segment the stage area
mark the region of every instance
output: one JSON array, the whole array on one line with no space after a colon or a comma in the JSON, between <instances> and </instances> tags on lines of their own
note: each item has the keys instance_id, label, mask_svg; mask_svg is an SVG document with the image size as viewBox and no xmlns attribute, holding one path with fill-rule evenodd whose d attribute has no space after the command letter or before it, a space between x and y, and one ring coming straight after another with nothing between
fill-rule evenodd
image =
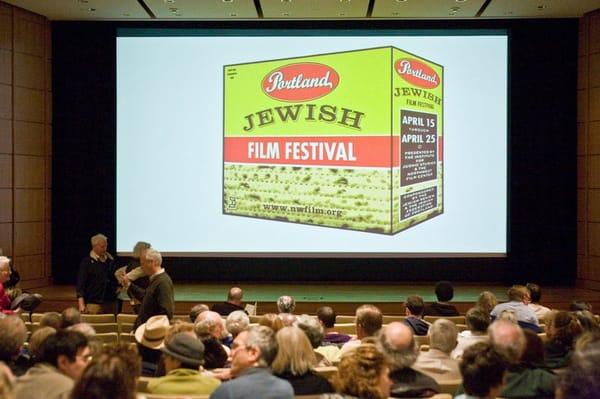
<instances>
[{"instance_id":1,"label":"stage area","mask_svg":"<svg viewBox=\"0 0 600 399\"><path fill-rule=\"evenodd\" d=\"M403 303L408 295L421 295L427 303L435 300L434 283L325 283L321 284L309 283L287 284L275 283L271 284L261 283L231 282L233 283L175 283L176 314L186 314L193 305L200 303L210 304L225 301L229 287L238 286L244 290L244 301L248 303L257 303L257 315L276 311L276 299L282 295L292 295L296 300L296 313L314 314L318 307L325 305L332 306L338 314L353 314L356 308L362 304L370 303L380 307L384 314L404 314ZM555 309L567 309L569 304L575 299L590 302L596 314L600 308L600 292L582 288L564 287L543 287L542 304ZM509 287L496 284L476 283L455 283L455 295L453 301L461 313L466 312L476 301L479 293L485 290L493 292L500 302L507 300L506 292ZM32 292L38 292L44 296L44 300L37 311L58 311L77 304L74 286L55 285L28 290ZM131 308L125 305L124 312L131 312Z\"/></svg>"}]
</instances>

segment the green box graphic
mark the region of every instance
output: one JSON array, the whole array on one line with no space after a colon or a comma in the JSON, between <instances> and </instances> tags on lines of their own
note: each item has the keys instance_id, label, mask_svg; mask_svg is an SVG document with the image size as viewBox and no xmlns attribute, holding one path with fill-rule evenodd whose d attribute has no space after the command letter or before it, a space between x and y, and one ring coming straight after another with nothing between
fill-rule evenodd
<instances>
[{"instance_id":1,"label":"green box graphic","mask_svg":"<svg viewBox=\"0 0 600 399\"><path fill-rule=\"evenodd\" d=\"M223 213L227 214L387 234L394 234L443 213L443 66L394 47L383 47L224 66L224 130Z\"/></svg>"}]
</instances>

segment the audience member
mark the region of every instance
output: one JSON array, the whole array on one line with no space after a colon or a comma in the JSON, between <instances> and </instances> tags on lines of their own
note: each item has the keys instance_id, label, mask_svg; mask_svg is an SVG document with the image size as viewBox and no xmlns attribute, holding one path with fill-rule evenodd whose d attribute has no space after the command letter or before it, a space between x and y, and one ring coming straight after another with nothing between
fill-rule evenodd
<instances>
[{"instance_id":1,"label":"audience member","mask_svg":"<svg viewBox=\"0 0 600 399\"><path fill-rule=\"evenodd\" d=\"M351 339L350 335L340 333L335 331L336 315L335 311L331 307L327 306L322 306L317 311L317 317L320 322L323 326L325 335L322 342L326 345L329 344L338 345L338 346L342 345Z\"/></svg>"},{"instance_id":2,"label":"audience member","mask_svg":"<svg viewBox=\"0 0 600 399\"><path fill-rule=\"evenodd\" d=\"M13 315L0 319L0 361L3 361L11 370L15 376L23 375L29 366L29 359L20 355L27 338L27 330L24 322L19 316Z\"/></svg>"},{"instance_id":3,"label":"audience member","mask_svg":"<svg viewBox=\"0 0 600 399\"><path fill-rule=\"evenodd\" d=\"M304 332L308 339L315 354L317 361L316 367L327 366L333 366L333 361L339 358L340 349L336 346L332 345L325 346L321 346L323 341L324 332L321 323L314 317L304 314L297 317L297 326Z\"/></svg>"},{"instance_id":4,"label":"audience member","mask_svg":"<svg viewBox=\"0 0 600 399\"><path fill-rule=\"evenodd\" d=\"M268 313L261 316L258 321L258 325L265 326L270 328L275 332L276 332L282 328L283 328L283 323L281 319L279 318L277 314L272 313Z\"/></svg>"},{"instance_id":5,"label":"audience member","mask_svg":"<svg viewBox=\"0 0 600 399\"><path fill-rule=\"evenodd\" d=\"M107 252L107 237L101 234L97 234L91 238L92 250L80 261L76 287L76 292L78 300L78 311L92 314L103 313L114 313L115 309L114 304L115 303L117 282L114 276L114 260L111 254Z\"/></svg>"},{"instance_id":6,"label":"audience member","mask_svg":"<svg viewBox=\"0 0 600 399\"><path fill-rule=\"evenodd\" d=\"M581 311L576 311L572 314L576 317L583 332L600 332L600 326L596 318L592 312L585 310Z\"/></svg>"},{"instance_id":7,"label":"audience member","mask_svg":"<svg viewBox=\"0 0 600 399\"><path fill-rule=\"evenodd\" d=\"M62 321L62 317L60 313L56 312L46 312L42 314L39 323L39 327L51 327L58 331L61 329Z\"/></svg>"},{"instance_id":8,"label":"audience member","mask_svg":"<svg viewBox=\"0 0 600 399\"><path fill-rule=\"evenodd\" d=\"M278 298L277 303L278 312L281 313L289 313L293 314L293 313L295 309L295 301L293 297L289 296L282 296Z\"/></svg>"},{"instance_id":9,"label":"audience member","mask_svg":"<svg viewBox=\"0 0 600 399\"><path fill-rule=\"evenodd\" d=\"M405 303L406 318L403 322L410 327L415 335L423 336L427 335L429 328L430 324L422 319L424 307L423 299L420 296L414 295L408 297Z\"/></svg>"},{"instance_id":10,"label":"audience member","mask_svg":"<svg viewBox=\"0 0 600 399\"><path fill-rule=\"evenodd\" d=\"M417 358L419 351L413 335L412 328L401 322L393 322L383 329L379 335L378 344L382 351L389 360L391 372L389 376L392 381L391 397L428 397L440 392L440 388L437 382L432 378L423 373L412 368Z\"/></svg>"},{"instance_id":11,"label":"audience member","mask_svg":"<svg viewBox=\"0 0 600 399\"><path fill-rule=\"evenodd\" d=\"M241 288L237 287L234 287L229 290L226 302L214 304L211 308L211 310L218 313L223 316L227 316L234 311L242 311L246 313L243 304L243 292Z\"/></svg>"},{"instance_id":12,"label":"audience member","mask_svg":"<svg viewBox=\"0 0 600 399\"><path fill-rule=\"evenodd\" d=\"M534 311L528 307L529 299L529 291L525 286L519 285L513 285L508 291L508 302L496 305L491 312L491 316L494 318L498 317L503 310L511 310L515 311L518 322L522 322L532 324L538 326L538 319Z\"/></svg>"},{"instance_id":13,"label":"audience member","mask_svg":"<svg viewBox=\"0 0 600 399\"><path fill-rule=\"evenodd\" d=\"M134 245L132 256L127 266L121 267L115 271L115 276L121 285L118 296L117 313L121 313L123 302L129 301L135 313L139 313L141 304L140 300L130 295L126 286L128 283L133 284L141 289L145 289L150 285L149 277L146 275L141 267L141 259L147 249L151 249L151 243L140 241ZM126 276L126 282L124 279Z\"/></svg>"},{"instance_id":14,"label":"audience member","mask_svg":"<svg viewBox=\"0 0 600 399\"><path fill-rule=\"evenodd\" d=\"M470 346L478 342L487 342L488 340L487 330L491 322L489 313L478 307L473 307L467 311L465 318L467 329L459 333L457 339L457 346L453 351L451 357L455 359L460 359L465 349Z\"/></svg>"},{"instance_id":15,"label":"audience member","mask_svg":"<svg viewBox=\"0 0 600 399\"><path fill-rule=\"evenodd\" d=\"M385 399L389 397L390 393L391 382L389 376L389 363L385 356L372 344L362 344L355 348L342 358L338 367L338 372L333 381L337 394L325 394L320 398L331 399L355 398L376 399Z\"/></svg>"},{"instance_id":16,"label":"audience member","mask_svg":"<svg viewBox=\"0 0 600 399\"><path fill-rule=\"evenodd\" d=\"M68 307L61 312L61 324L60 328L65 329L71 326L82 322L81 313L76 308L72 307Z\"/></svg>"},{"instance_id":17,"label":"audience member","mask_svg":"<svg viewBox=\"0 0 600 399\"><path fill-rule=\"evenodd\" d=\"M210 310L207 304L197 304L190 309L189 317L191 322L194 323L196 322L198 315L205 311L206 311Z\"/></svg>"},{"instance_id":18,"label":"audience member","mask_svg":"<svg viewBox=\"0 0 600 399\"><path fill-rule=\"evenodd\" d=\"M14 313L11 309L11 304L12 300L5 291L4 284L8 282L11 276L10 259L5 256L0 256L0 313L11 315Z\"/></svg>"},{"instance_id":19,"label":"audience member","mask_svg":"<svg viewBox=\"0 0 600 399\"><path fill-rule=\"evenodd\" d=\"M454 289L451 283L447 281L441 281L435 284L435 293L438 301L425 307L423 315L438 316L459 316L459 313L455 306L449 303L453 299L454 293Z\"/></svg>"},{"instance_id":20,"label":"audience member","mask_svg":"<svg viewBox=\"0 0 600 399\"><path fill-rule=\"evenodd\" d=\"M4 363L0 361L0 399L15 399L14 390L15 381L15 377L9 367Z\"/></svg>"},{"instance_id":21,"label":"audience member","mask_svg":"<svg viewBox=\"0 0 600 399\"><path fill-rule=\"evenodd\" d=\"M595 399L600 398L600 343L597 342L590 345L581 351L577 351L572 357L570 365L560 377L556 391L556 399Z\"/></svg>"},{"instance_id":22,"label":"audience member","mask_svg":"<svg viewBox=\"0 0 600 399\"><path fill-rule=\"evenodd\" d=\"M356 313L356 338L346 342L341 348L341 352L344 353L358 346L366 339L373 336L381 329L383 317L381 311L376 306L367 304L357 308Z\"/></svg>"},{"instance_id":23,"label":"audience member","mask_svg":"<svg viewBox=\"0 0 600 399\"><path fill-rule=\"evenodd\" d=\"M166 376L152 380L148 385L148 392L159 394L182 395L190 394L197 395L210 394L220 385L220 381L212 377L204 375L200 371L204 355L204 344L194 336L184 333L177 333L170 339L161 350L164 354L164 360Z\"/></svg>"},{"instance_id":24,"label":"audience member","mask_svg":"<svg viewBox=\"0 0 600 399\"><path fill-rule=\"evenodd\" d=\"M590 345L600 342L600 331L589 331L581 334L577 340L575 344L575 351L581 351L586 349Z\"/></svg>"},{"instance_id":25,"label":"audience member","mask_svg":"<svg viewBox=\"0 0 600 399\"><path fill-rule=\"evenodd\" d=\"M56 334L57 330L52 327L42 327L37 329L31 335L29 341L28 350L30 357L30 365L32 366L40 360L42 355L41 350L43 342L50 336Z\"/></svg>"},{"instance_id":26,"label":"audience member","mask_svg":"<svg viewBox=\"0 0 600 399\"><path fill-rule=\"evenodd\" d=\"M221 317L217 312L211 311L206 311L199 314L195 326L195 331L199 338L203 338L209 335L213 337L222 343L227 343L226 341L232 339L228 335L224 325L223 319ZM229 347L224 350L228 351Z\"/></svg>"},{"instance_id":27,"label":"audience member","mask_svg":"<svg viewBox=\"0 0 600 399\"><path fill-rule=\"evenodd\" d=\"M197 339L197 335L195 332L195 325L191 323L175 319L171 324L168 329L165 335L164 341L164 345L168 344L172 338L176 335L180 333L184 333L193 337Z\"/></svg>"},{"instance_id":28,"label":"audience member","mask_svg":"<svg viewBox=\"0 0 600 399\"><path fill-rule=\"evenodd\" d=\"M526 286L529 292L531 302L527 306L532 309L535 313L538 318L538 321L543 321L551 310L547 307L544 306L539 303L541 299L542 291L540 286L536 284L532 283L528 283Z\"/></svg>"},{"instance_id":29,"label":"audience member","mask_svg":"<svg viewBox=\"0 0 600 399\"><path fill-rule=\"evenodd\" d=\"M227 317L225 324L225 328L231 335L233 339L242 331L247 329L250 323L249 318L245 311L237 310L230 313Z\"/></svg>"},{"instance_id":30,"label":"audience member","mask_svg":"<svg viewBox=\"0 0 600 399\"><path fill-rule=\"evenodd\" d=\"M438 383L443 382L460 379L461 377L457 361L449 356L457 345L457 329L454 323L445 319L437 319L431 326L429 331L430 347L428 351L420 353L413 367L418 370L434 378Z\"/></svg>"},{"instance_id":31,"label":"audience member","mask_svg":"<svg viewBox=\"0 0 600 399\"><path fill-rule=\"evenodd\" d=\"M528 329L523 329L524 336L526 341L525 348L520 360L521 364L527 367L534 368L544 367L544 344L541 338L537 334L532 331Z\"/></svg>"},{"instance_id":32,"label":"audience member","mask_svg":"<svg viewBox=\"0 0 600 399\"><path fill-rule=\"evenodd\" d=\"M174 291L171 279L162 266L162 255L156 250L151 248L144 251L141 259L140 257L142 270L149 277L150 283L146 289L130 283L127 277L123 277L122 282L127 289L130 295L141 301L141 304L138 316L134 324L134 329L146 322L150 317L158 315L166 315L169 320L173 318L174 310Z\"/></svg>"},{"instance_id":33,"label":"audience member","mask_svg":"<svg viewBox=\"0 0 600 399\"><path fill-rule=\"evenodd\" d=\"M93 338L96 334L96 332L94 328L93 328L91 324L83 322L81 322L66 328L65 330L71 331L75 331L79 332L83 334L89 339Z\"/></svg>"},{"instance_id":34,"label":"audience member","mask_svg":"<svg viewBox=\"0 0 600 399\"><path fill-rule=\"evenodd\" d=\"M294 314L288 313L280 313L278 316L281 320L284 327L294 325L296 322L296 317Z\"/></svg>"},{"instance_id":35,"label":"audience member","mask_svg":"<svg viewBox=\"0 0 600 399\"><path fill-rule=\"evenodd\" d=\"M277 331L276 338L278 346L278 351L271 367L274 375L290 382L294 390L294 395L310 395L331 392L333 392L331 385L325 378L316 374L311 370L317 365L317 359L310 343L305 333L297 327L289 326Z\"/></svg>"},{"instance_id":36,"label":"audience member","mask_svg":"<svg viewBox=\"0 0 600 399\"><path fill-rule=\"evenodd\" d=\"M554 376L545 370L528 366L521 363L521 359L525 349L526 341L524 334L521 328L516 324L505 321L499 320L491 324L489 330L489 334L490 342L497 351L504 355L508 363L508 371L506 384L500 396L506 398L535 398L552 397L554 390Z\"/></svg>"},{"instance_id":37,"label":"audience member","mask_svg":"<svg viewBox=\"0 0 600 399\"><path fill-rule=\"evenodd\" d=\"M250 398L277 399L294 398L294 391L290 383L274 376L270 373L269 368L277 353L278 347L273 330L264 326L254 326L238 335L234 341L232 348L232 360L231 375L236 378L220 385L211 395L211 399L227 399Z\"/></svg>"},{"instance_id":38,"label":"audience member","mask_svg":"<svg viewBox=\"0 0 600 399\"><path fill-rule=\"evenodd\" d=\"M45 399L63 399L67 397L74 387L75 383L79 379L90 360L90 351L87 338L81 333L70 331L61 331L49 336L42 342L40 349L40 361L30 368L26 374L18 378L15 388L15 396L20 399L38 399L42 393Z\"/></svg>"},{"instance_id":39,"label":"audience member","mask_svg":"<svg viewBox=\"0 0 600 399\"><path fill-rule=\"evenodd\" d=\"M229 352L229 348L225 347L221 340L225 336L225 331L221 317L218 313L211 311L206 311L198 315L194 328L197 335L204 345L204 364L207 369L221 368L226 364Z\"/></svg>"},{"instance_id":40,"label":"audience member","mask_svg":"<svg viewBox=\"0 0 600 399\"><path fill-rule=\"evenodd\" d=\"M592 312L592 306L589 302L577 300L574 300L569 306L569 311L573 312L586 310Z\"/></svg>"},{"instance_id":41,"label":"audience member","mask_svg":"<svg viewBox=\"0 0 600 399\"><path fill-rule=\"evenodd\" d=\"M141 374L144 376L155 376L157 371L157 365L161 356L160 348L164 345L164 340L170 325L167 316L160 315L150 317L147 322L141 325L136 329L134 334L138 345L138 351L141 357Z\"/></svg>"},{"instance_id":42,"label":"audience member","mask_svg":"<svg viewBox=\"0 0 600 399\"><path fill-rule=\"evenodd\" d=\"M498 397L503 388L507 365L505 360L502 355L495 350L490 343L484 342L479 342L465 349L460 365L460 370L463 380L463 386L466 394L456 396L456 399L470 399L485 398L493 399Z\"/></svg>"},{"instance_id":43,"label":"audience member","mask_svg":"<svg viewBox=\"0 0 600 399\"><path fill-rule=\"evenodd\" d=\"M140 360L136 351L131 349L126 345L122 345L115 347L108 347L100 354L93 358L92 362L86 367L80 378L76 383L70 396L70 399L135 399L137 396L137 378L140 372Z\"/></svg>"},{"instance_id":44,"label":"audience member","mask_svg":"<svg viewBox=\"0 0 600 399\"><path fill-rule=\"evenodd\" d=\"M547 341L545 344L545 367L553 369L566 367L572 354L576 338L582 332L575 316L569 312L563 311L551 312L546 321L546 327Z\"/></svg>"},{"instance_id":45,"label":"audience member","mask_svg":"<svg viewBox=\"0 0 600 399\"><path fill-rule=\"evenodd\" d=\"M479 295L478 299L477 306L489 314L491 313L491 312L498 303L496 297L492 292L488 291L484 291Z\"/></svg>"}]
</instances>

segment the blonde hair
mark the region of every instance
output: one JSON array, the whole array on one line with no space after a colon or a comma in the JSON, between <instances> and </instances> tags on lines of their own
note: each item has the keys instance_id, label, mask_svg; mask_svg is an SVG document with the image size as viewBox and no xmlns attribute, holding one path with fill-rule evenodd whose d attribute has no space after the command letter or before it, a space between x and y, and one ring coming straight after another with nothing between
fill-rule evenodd
<instances>
[{"instance_id":1,"label":"blonde hair","mask_svg":"<svg viewBox=\"0 0 600 399\"><path fill-rule=\"evenodd\" d=\"M15 398L14 392L15 378L9 367L3 362L0 361L0 398L5 399L10 399Z\"/></svg>"},{"instance_id":2,"label":"blonde hair","mask_svg":"<svg viewBox=\"0 0 600 399\"><path fill-rule=\"evenodd\" d=\"M477 306L482 309L487 313L489 314L497 304L497 300L495 295L492 292L488 291L483 291L479 296Z\"/></svg>"},{"instance_id":3,"label":"blonde hair","mask_svg":"<svg viewBox=\"0 0 600 399\"><path fill-rule=\"evenodd\" d=\"M295 326L291 326L283 328L277 332L276 337L279 349L271 367L274 373L278 374L282 374L287 371L296 376L305 374L313 367L317 364L317 359L309 340L304 332L299 328Z\"/></svg>"},{"instance_id":4,"label":"blonde hair","mask_svg":"<svg viewBox=\"0 0 600 399\"><path fill-rule=\"evenodd\" d=\"M198 336L194 330L194 324L187 322L181 320L175 319L167 331L165 335L164 341L165 345L170 342L174 335L181 333L187 333L196 337Z\"/></svg>"},{"instance_id":5,"label":"blonde hair","mask_svg":"<svg viewBox=\"0 0 600 399\"><path fill-rule=\"evenodd\" d=\"M92 247L101 242L107 242L108 240L106 236L102 234L97 234L93 236L90 239Z\"/></svg>"},{"instance_id":6,"label":"blonde hair","mask_svg":"<svg viewBox=\"0 0 600 399\"><path fill-rule=\"evenodd\" d=\"M277 314L272 313L268 313L261 316L258 321L258 325L263 326L265 326L271 328L274 332L278 332L282 327L283 329L283 323L281 319L279 318Z\"/></svg>"},{"instance_id":7,"label":"blonde hair","mask_svg":"<svg viewBox=\"0 0 600 399\"><path fill-rule=\"evenodd\" d=\"M41 354L40 352L40 348L45 339L57 332L55 328L48 326L39 328L31 334L29 341L29 345L28 347L29 351L34 358L38 360Z\"/></svg>"},{"instance_id":8,"label":"blonde hair","mask_svg":"<svg viewBox=\"0 0 600 399\"><path fill-rule=\"evenodd\" d=\"M363 344L352 350L342 357L338 366L338 374L332 379L337 393L371 399L383 399L388 396L379 388L379 382L381 374L388 371L389 365L387 360L374 344Z\"/></svg>"}]
</instances>

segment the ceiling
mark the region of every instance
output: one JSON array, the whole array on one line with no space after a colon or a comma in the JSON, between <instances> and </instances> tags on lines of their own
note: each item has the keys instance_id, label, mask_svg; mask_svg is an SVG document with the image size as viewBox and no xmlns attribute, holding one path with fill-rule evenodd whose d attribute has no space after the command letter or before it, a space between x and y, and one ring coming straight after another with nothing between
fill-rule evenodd
<instances>
[{"instance_id":1,"label":"ceiling","mask_svg":"<svg viewBox=\"0 0 600 399\"><path fill-rule=\"evenodd\" d=\"M556 18L579 17L586 13L600 8L600 0L2 0L8 3L45 16L52 20L128 20L132 21L145 20L171 21L184 20L265 20L306 19L310 20L331 19L341 20L348 19L442 19Z\"/></svg>"}]
</instances>

